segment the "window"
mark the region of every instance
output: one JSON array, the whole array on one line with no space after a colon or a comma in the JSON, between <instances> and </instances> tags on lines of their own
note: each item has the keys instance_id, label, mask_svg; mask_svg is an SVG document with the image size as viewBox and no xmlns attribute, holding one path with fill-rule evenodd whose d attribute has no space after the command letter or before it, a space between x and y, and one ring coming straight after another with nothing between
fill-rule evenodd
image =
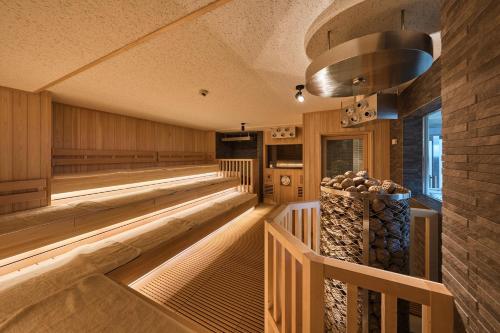
<instances>
[{"instance_id":1,"label":"window","mask_svg":"<svg viewBox=\"0 0 500 333\"><path fill-rule=\"evenodd\" d=\"M355 172L366 169L365 164L365 146L363 137L324 137L323 140L322 150L323 156L322 160L323 164L322 173L323 177L327 176L331 177L336 175L345 173L347 171L351 170Z\"/></svg>"},{"instance_id":2,"label":"window","mask_svg":"<svg viewBox=\"0 0 500 333\"><path fill-rule=\"evenodd\" d=\"M442 201L442 116L441 111L436 111L426 115L423 119L423 131L424 145L423 186L424 194L436 200Z\"/></svg>"}]
</instances>

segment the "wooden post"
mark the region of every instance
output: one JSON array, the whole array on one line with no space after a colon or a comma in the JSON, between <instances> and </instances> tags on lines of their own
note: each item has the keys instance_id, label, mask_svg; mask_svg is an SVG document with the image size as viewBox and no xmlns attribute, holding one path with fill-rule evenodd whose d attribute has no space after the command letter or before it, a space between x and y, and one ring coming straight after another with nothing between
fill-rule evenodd
<instances>
[{"instance_id":1,"label":"wooden post","mask_svg":"<svg viewBox=\"0 0 500 333\"><path fill-rule=\"evenodd\" d=\"M316 262L311 254L305 254L303 257L303 272L302 305L303 331L310 333L322 333L324 330L324 280L323 264Z\"/></svg>"},{"instance_id":2,"label":"wooden post","mask_svg":"<svg viewBox=\"0 0 500 333\"><path fill-rule=\"evenodd\" d=\"M273 251L274 239L272 235L269 231L269 226L267 222L264 222L265 226L265 234L264 232L265 240L265 257L264 255L265 263L264 267L265 271L265 296L264 294L265 300L264 314L265 322L265 332L268 333L272 332L269 322L274 319L271 317L270 319L270 310L272 307L273 293Z\"/></svg>"},{"instance_id":3,"label":"wooden post","mask_svg":"<svg viewBox=\"0 0 500 333\"><path fill-rule=\"evenodd\" d=\"M397 333L397 297L383 293L382 292L381 305L381 332L388 333Z\"/></svg>"},{"instance_id":4,"label":"wooden post","mask_svg":"<svg viewBox=\"0 0 500 333\"><path fill-rule=\"evenodd\" d=\"M347 333L358 333L358 286L348 283L347 284L347 312L346 316L347 324Z\"/></svg>"},{"instance_id":5,"label":"wooden post","mask_svg":"<svg viewBox=\"0 0 500 333\"><path fill-rule=\"evenodd\" d=\"M422 305L422 333L453 333L453 296L450 294L446 294L434 292L430 292L430 305Z\"/></svg>"}]
</instances>

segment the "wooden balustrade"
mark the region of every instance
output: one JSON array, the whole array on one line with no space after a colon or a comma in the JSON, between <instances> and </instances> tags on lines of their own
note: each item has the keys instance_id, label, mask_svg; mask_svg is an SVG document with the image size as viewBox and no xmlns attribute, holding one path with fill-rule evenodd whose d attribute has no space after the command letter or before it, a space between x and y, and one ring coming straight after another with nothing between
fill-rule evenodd
<instances>
[{"instance_id":1,"label":"wooden balustrade","mask_svg":"<svg viewBox=\"0 0 500 333\"><path fill-rule=\"evenodd\" d=\"M321 256L314 252L319 247L319 243L309 242L301 233L300 225L319 229L319 202L302 202L279 206L268 218L265 224L265 326L266 332L308 332L312 333L324 331L324 278L332 278L347 284L347 332L358 332L358 313L357 306L358 292L360 288L381 293L382 332L397 332L397 299L404 299L422 305L422 322L423 332L448 333L453 332L453 297L443 284ZM317 220L309 222L309 214L302 214L307 209Z\"/></svg>"},{"instance_id":2,"label":"wooden balustrade","mask_svg":"<svg viewBox=\"0 0 500 333\"><path fill-rule=\"evenodd\" d=\"M258 193L259 184L258 177L258 159L218 159L219 169L219 175L225 177L240 177L240 185L238 188L241 192Z\"/></svg>"}]
</instances>

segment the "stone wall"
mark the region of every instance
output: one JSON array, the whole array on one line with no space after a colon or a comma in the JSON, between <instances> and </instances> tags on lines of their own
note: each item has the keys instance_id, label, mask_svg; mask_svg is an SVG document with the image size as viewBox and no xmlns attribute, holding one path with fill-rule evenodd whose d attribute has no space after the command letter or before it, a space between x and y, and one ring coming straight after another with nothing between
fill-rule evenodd
<instances>
[{"instance_id":1,"label":"stone wall","mask_svg":"<svg viewBox=\"0 0 500 333\"><path fill-rule=\"evenodd\" d=\"M500 4L498 0L443 0L441 15L442 39L441 74L444 148L443 225L443 282L454 295L457 312L456 330L471 332L500 332L500 256L498 252L500 235L500 88L499 80L500 68L500 30L499 26Z\"/></svg>"}]
</instances>

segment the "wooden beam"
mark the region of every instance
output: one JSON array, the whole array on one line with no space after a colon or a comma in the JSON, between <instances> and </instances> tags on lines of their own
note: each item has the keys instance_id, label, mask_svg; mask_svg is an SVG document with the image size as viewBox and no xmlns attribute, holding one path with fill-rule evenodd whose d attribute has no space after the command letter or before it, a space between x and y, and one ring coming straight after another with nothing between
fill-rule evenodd
<instances>
[{"instance_id":1,"label":"wooden beam","mask_svg":"<svg viewBox=\"0 0 500 333\"><path fill-rule=\"evenodd\" d=\"M144 35L125 45L120 47L93 61L57 79L52 81L36 90L35 94L45 90L85 71L98 65L99 64L117 56L135 47L145 43L155 38L161 34L180 26L216 9L232 0L216 0L208 4L175 20L164 25Z\"/></svg>"}]
</instances>

